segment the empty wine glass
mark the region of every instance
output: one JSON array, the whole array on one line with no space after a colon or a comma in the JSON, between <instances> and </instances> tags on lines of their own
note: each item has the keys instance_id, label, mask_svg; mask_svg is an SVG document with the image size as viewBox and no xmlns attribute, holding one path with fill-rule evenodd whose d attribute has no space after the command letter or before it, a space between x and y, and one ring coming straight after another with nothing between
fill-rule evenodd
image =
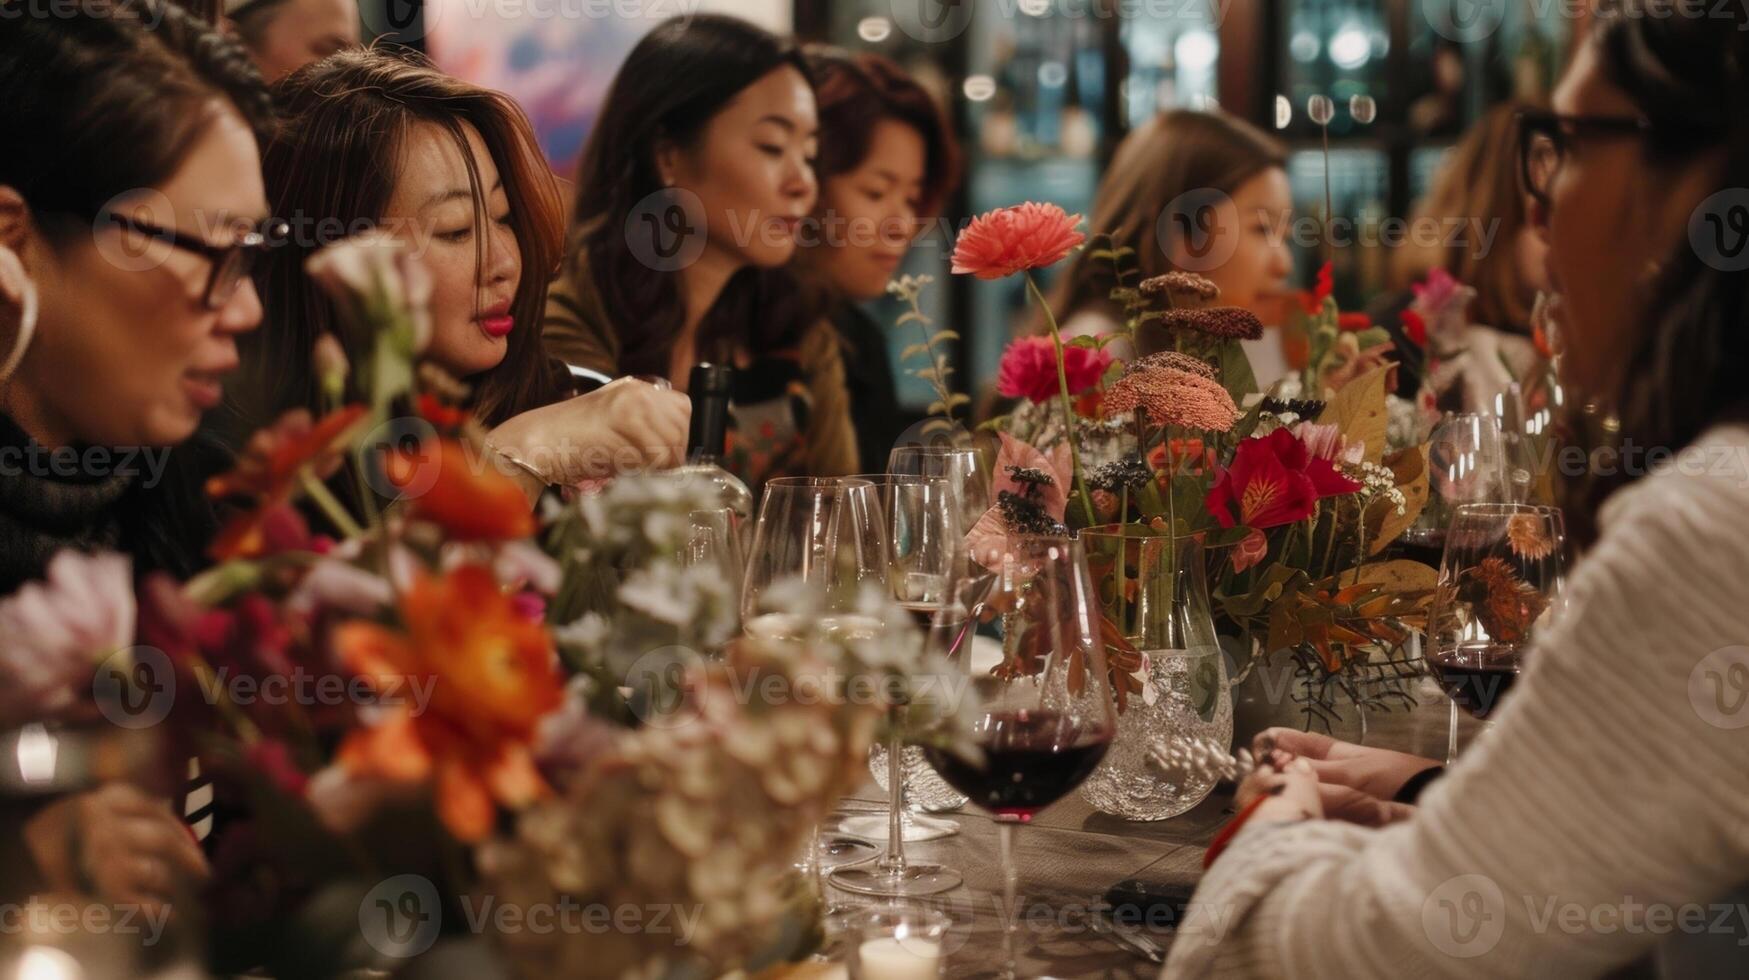
<instances>
[{"instance_id":1,"label":"empty wine glass","mask_svg":"<svg viewBox=\"0 0 1749 980\"><path fill-rule=\"evenodd\" d=\"M1455 762L1459 707L1479 719L1487 719L1516 680L1537 631L1560 606L1564 582L1565 527L1561 512L1555 508L1516 504L1484 503L1458 506L1448 531L1435 596L1430 610L1426 661L1450 702L1447 763Z\"/></svg>"},{"instance_id":2,"label":"empty wine glass","mask_svg":"<svg viewBox=\"0 0 1749 980\"><path fill-rule=\"evenodd\" d=\"M888 558L883 515L875 486L864 479L785 477L765 483L743 586L741 607L743 628L749 635L797 641L824 633L878 631L884 624L859 622L853 610L863 582L887 582ZM878 851L872 843L847 837L829 837L819 841L811 847L806 869L813 874L872 859ZM808 617L766 601L774 588L797 582L819 589L826 607L820 617Z\"/></svg>"},{"instance_id":3,"label":"empty wine glass","mask_svg":"<svg viewBox=\"0 0 1749 980\"><path fill-rule=\"evenodd\" d=\"M852 477L878 488L889 546L889 590L929 641L964 627L965 618L952 599L963 549L956 511L945 480L932 477L883 474ZM869 865L839 868L828 877L835 886L854 893L890 896L928 895L958 887L961 875L942 866L909 862L904 854L906 777L911 749L902 745L900 725L894 724L877 763L886 768L889 805L885 821L887 848L879 860ZM856 816L840 821L840 831L870 838L882 832L874 817ZM931 839L945 834L932 832L912 839Z\"/></svg>"},{"instance_id":4,"label":"empty wine glass","mask_svg":"<svg viewBox=\"0 0 1749 980\"><path fill-rule=\"evenodd\" d=\"M972 677L969 691L949 707L956 722L925 748L925 756L944 778L993 815L997 822L1005 901L1003 977L1015 977L1018 879L1014 855L1015 828L1077 788L1102 761L1116 728L1115 705L1098 627L1100 612L1081 542L1062 537L1010 537L992 560L999 574L991 604L1001 612L1004 660L991 674Z\"/></svg>"},{"instance_id":5,"label":"empty wine glass","mask_svg":"<svg viewBox=\"0 0 1749 980\"><path fill-rule=\"evenodd\" d=\"M940 478L946 481L957 510L961 530L970 530L991 504L991 482L988 469L979 451L975 447L946 444L906 444L895 447L889 455L887 471L893 474Z\"/></svg>"}]
</instances>

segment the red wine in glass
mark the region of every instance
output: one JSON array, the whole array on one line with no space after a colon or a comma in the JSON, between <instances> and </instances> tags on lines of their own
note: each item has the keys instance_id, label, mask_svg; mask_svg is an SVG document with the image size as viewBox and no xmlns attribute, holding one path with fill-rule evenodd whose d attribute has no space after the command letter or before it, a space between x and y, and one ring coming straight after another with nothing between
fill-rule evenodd
<instances>
[{"instance_id":1,"label":"red wine in glass","mask_svg":"<svg viewBox=\"0 0 1749 980\"><path fill-rule=\"evenodd\" d=\"M1517 678L1520 671L1519 648L1510 646L1482 645L1430 652L1427 661L1448 699L1478 719L1486 719L1498 706Z\"/></svg>"},{"instance_id":2,"label":"red wine in glass","mask_svg":"<svg viewBox=\"0 0 1749 980\"><path fill-rule=\"evenodd\" d=\"M1029 822L1033 815L1076 789L1098 766L1109 747L1112 731L1102 728L1084 730L1055 711L1018 710L993 713L981 721L978 740L985 756L981 766L935 746L925 748L926 758L947 783L968 796L970 801L1003 819Z\"/></svg>"}]
</instances>

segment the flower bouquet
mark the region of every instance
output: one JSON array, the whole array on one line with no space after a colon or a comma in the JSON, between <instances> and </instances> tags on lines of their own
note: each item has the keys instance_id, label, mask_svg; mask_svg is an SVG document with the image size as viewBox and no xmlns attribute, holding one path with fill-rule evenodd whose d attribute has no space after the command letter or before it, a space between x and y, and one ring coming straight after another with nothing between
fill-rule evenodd
<instances>
[{"instance_id":1,"label":"flower bouquet","mask_svg":"<svg viewBox=\"0 0 1749 980\"><path fill-rule=\"evenodd\" d=\"M1044 314L1049 340L1016 340L1002 358L1003 392L1023 398L1020 410L987 423L1002 434L993 505L972 535L974 554L980 537L1017 531L1075 531L1101 525L1140 525L1175 537L1194 536L1203 542L1215 617L1221 635L1236 638L1245 658L1238 673L1285 655L1300 678L1305 724L1330 723L1348 702L1363 710L1411 700L1402 686L1414 663L1399 652L1413 630L1422 628L1436 572L1413 562L1381 560L1380 554L1415 518L1428 494L1425 451L1418 443L1391 450L1388 443L1388 348L1370 329L1345 331L1324 271L1310 318L1308 370L1294 389L1259 392L1241 342L1262 336L1261 323L1248 311L1219 305L1219 289L1203 277L1179 271L1141 281L1131 252L1096 239L1092 257L1111 270L1113 302L1123 310L1123 328L1111 334L1063 339L1032 275L1083 244L1078 218L1049 205L1029 204L980 216L964 233L955 252L954 271L988 278L1022 273ZM1108 629L1114 672L1145 662ZM1107 567L1103 586L1108 602L1139 588ZM1114 681L1114 688L1145 692L1146 674ZM1106 446L1107 461L1089 466L1091 445ZM1109 355L1118 340L1133 352L1126 361Z\"/></svg>"},{"instance_id":2,"label":"flower bouquet","mask_svg":"<svg viewBox=\"0 0 1749 980\"><path fill-rule=\"evenodd\" d=\"M198 774L214 871L201 904L213 970L324 978L358 966L395 967L447 940L473 941L523 975L710 976L806 954L817 937L817 896L791 865L824 810L855 781L888 704L902 697L927 714L927 700L906 695L907 679L927 673L920 646L886 638L732 641L734 600L719 577L681 564L695 514L721 506L705 485L656 474L620 479L598 494L535 513L467 410L465 387L415 362L428 334L424 272L394 241L369 236L329 247L310 267L371 347L354 364L331 338L318 345L325 413L292 412L252 438L234 468L206 486L232 513L212 547L217 566L186 584L153 575L134 591L125 561L58 557L48 582L0 605L0 622L46 627L30 661L0 656L0 678L19 682L0 691L5 724L29 722L22 709L70 710L104 658L137 639L133 661L162 672L142 689L161 692L166 770ZM630 911L668 910L667 928L621 927ZM901 611L868 596L872 620L909 623ZM805 616L810 596L794 589L779 598Z\"/></svg>"}]
</instances>

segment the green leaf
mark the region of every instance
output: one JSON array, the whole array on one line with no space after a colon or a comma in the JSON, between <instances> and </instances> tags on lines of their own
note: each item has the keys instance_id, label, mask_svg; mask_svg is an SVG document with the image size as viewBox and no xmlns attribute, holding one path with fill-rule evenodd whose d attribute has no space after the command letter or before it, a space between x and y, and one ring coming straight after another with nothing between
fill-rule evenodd
<instances>
[{"instance_id":1,"label":"green leaf","mask_svg":"<svg viewBox=\"0 0 1749 980\"><path fill-rule=\"evenodd\" d=\"M1063 342L1064 348L1097 349L1101 346L1100 339L1094 335L1078 335Z\"/></svg>"},{"instance_id":2,"label":"green leaf","mask_svg":"<svg viewBox=\"0 0 1749 980\"><path fill-rule=\"evenodd\" d=\"M1247 355L1241 343L1236 340L1229 340L1220 344L1216 352L1216 367L1223 385L1237 404L1243 404L1246 398L1258 392L1259 388Z\"/></svg>"}]
</instances>

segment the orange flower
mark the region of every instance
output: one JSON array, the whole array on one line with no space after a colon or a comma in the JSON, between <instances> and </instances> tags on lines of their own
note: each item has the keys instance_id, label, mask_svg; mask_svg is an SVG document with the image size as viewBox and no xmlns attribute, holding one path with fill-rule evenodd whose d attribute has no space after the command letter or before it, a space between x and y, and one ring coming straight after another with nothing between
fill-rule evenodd
<instances>
[{"instance_id":1,"label":"orange flower","mask_svg":"<svg viewBox=\"0 0 1749 980\"><path fill-rule=\"evenodd\" d=\"M235 469L207 480L206 493L216 499L237 496L254 497L256 506L231 516L209 547L210 556L219 561L257 557L292 539L274 532L276 527L283 529L302 474L307 471L320 481L332 475L340 466L346 446L369 411L365 405L350 405L333 412L315 424L305 409L292 409L271 426L252 435Z\"/></svg>"},{"instance_id":2,"label":"orange flower","mask_svg":"<svg viewBox=\"0 0 1749 980\"><path fill-rule=\"evenodd\" d=\"M287 498L304 466L311 466L319 479L333 474L341 462L343 445L368 410L365 405L350 405L337 410L314 424L307 409L295 409L288 412L270 427L259 431L251 437L234 470L211 478L206 485L207 495L216 498L248 494L266 500Z\"/></svg>"},{"instance_id":3,"label":"orange flower","mask_svg":"<svg viewBox=\"0 0 1749 980\"><path fill-rule=\"evenodd\" d=\"M523 617L486 568L468 564L438 579L422 577L405 593L399 610L407 631L399 633L372 622L354 621L337 628L334 641L341 660L382 693L398 695L395 712L379 724L350 732L340 749L339 762L356 775L406 782L433 780L440 817L458 840L482 840L492 827L496 804L520 807L551 792L534 765L531 746L539 719L560 706L563 688L550 638L544 627Z\"/></svg>"},{"instance_id":4,"label":"orange flower","mask_svg":"<svg viewBox=\"0 0 1749 980\"><path fill-rule=\"evenodd\" d=\"M505 540L529 537L537 528L524 491L513 479L492 467L477 464L459 442L440 439L435 456L423 447L419 452L391 452L384 457L384 471L390 483L403 493L413 516L438 524L453 541Z\"/></svg>"},{"instance_id":5,"label":"orange flower","mask_svg":"<svg viewBox=\"0 0 1749 980\"><path fill-rule=\"evenodd\" d=\"M436 396L428 392L420 393L416 402L418 413L423 419L439 429L448 431L460 428L469 417L469 412L463 408L446 404Z\"/></svg>"},{"instance_id":6,"label":"orange flower","mask_svg":"<svg viewBox=\"0 0 1749 980\"><path fill-rule=\"evenodd\" d=\"M1085 236L1075 228L1083 220L1081 215L1069 215L1058 205L1029 202L1019 205L995 210L975 218L958 238L952 258L952 273L971 274L980 279L991 280L1003 278L1014 273L1047 267L1056 263L1085 241Z\"/></svg>"}]
</instances>

